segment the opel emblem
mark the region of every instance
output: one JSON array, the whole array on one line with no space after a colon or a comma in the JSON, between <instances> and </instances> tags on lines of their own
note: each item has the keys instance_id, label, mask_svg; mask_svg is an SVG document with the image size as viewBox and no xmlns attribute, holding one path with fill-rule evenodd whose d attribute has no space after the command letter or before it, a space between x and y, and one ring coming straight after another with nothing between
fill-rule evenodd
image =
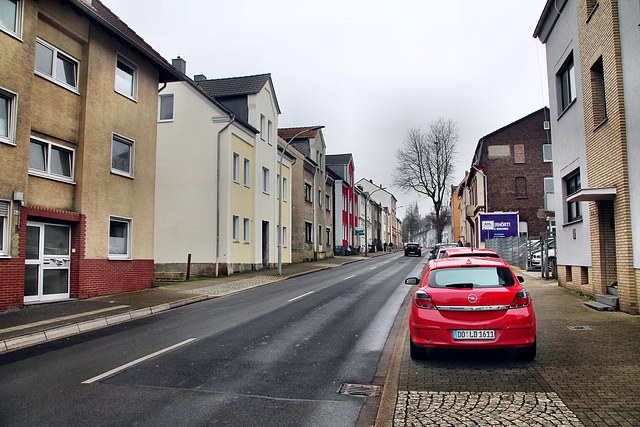
<instances>
[{"instance_id":1,"label":"opel emblem","mask_svg":"<svg viewBox=\"0 0 640 427\"><path fill-rule=\"evenodd\" d=\"M478 301L478 297L474 294L470 294L468 297L468 301L473 304L477 302Z\"/></svg>"}]
</instances>

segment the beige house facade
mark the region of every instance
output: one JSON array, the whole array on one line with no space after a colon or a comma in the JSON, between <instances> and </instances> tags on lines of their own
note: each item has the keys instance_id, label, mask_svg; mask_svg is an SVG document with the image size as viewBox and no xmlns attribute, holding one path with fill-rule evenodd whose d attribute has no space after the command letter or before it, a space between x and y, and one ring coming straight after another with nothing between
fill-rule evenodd
<instances>
[{"instance_id":1,"label":"beige house facade","mask_svg":"<svg viewBox=\"0 0 640 427\"><path fill-rule=\"evenodd\" d=\"M25 304L89 297L147 288L153 285L153 244L157 89L160 82L179 80L180 76L168 63L99 1L20 0L1 3L3 17L13 17L0 23L0 48L4 62L13 66L0 68L0 168L3 172L0 179L0 310L21 307Z\"/></svg>"},{"instance_id":2,"label":"beige house facade","mask_svg":"<svg viewBox=\"0 0 640 427\"><path fill-rule=\"evenodd\" d=\"M325 159L326 145L322 131L318 126L307 127L285 128L277 130L279 137L285 145L289 142L289 149L296 160L293 168L292 195L292 220L291 255L293 263L323 259L333 256L333 223L332 219L333 193L334 180L326 172Z\"/></svg>"}]
</instances>

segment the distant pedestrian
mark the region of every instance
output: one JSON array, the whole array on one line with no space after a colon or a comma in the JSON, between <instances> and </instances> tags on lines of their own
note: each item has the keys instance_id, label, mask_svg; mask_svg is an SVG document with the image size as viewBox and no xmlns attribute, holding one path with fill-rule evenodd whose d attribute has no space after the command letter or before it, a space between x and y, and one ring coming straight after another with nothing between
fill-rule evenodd
<instances>
[{"instance_id":1,"label":"distant pedestrian","mask_svg":"<svg viewBox=\"0 0 640 427\"><path fill-rule=\"evenodd\" d=\"M389 244L389 251L392 252L393 250L393 244L391 241Z\"/></svg>"},{"instance_id":2,"label":"distant pedestrian","mask_svg":"<svg viewBox=\"0 0 640 427\"><path fill-rule=\"evenodd\" d=\"M383 246L384 248L384 252L388 251L387 250L387 244L385 241Z\"/></svg>"}]
</instances>

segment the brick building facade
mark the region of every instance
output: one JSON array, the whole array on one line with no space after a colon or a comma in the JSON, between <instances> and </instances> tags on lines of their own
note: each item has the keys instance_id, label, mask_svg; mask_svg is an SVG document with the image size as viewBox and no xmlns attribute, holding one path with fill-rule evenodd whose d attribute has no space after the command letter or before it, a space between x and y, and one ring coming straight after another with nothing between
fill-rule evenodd
<instances>
[{"instance_id":1,"label":"brick building facade","mask_svg":"<svg viewBox=\"0 0 640 427\"><path fill-rule=\"evenodd\" d=\"M544 127L548 125L549 110L545 107L481 138L478 143L466 185L470 187L477 177L482 178L485 191L484 206L480 208L478 203L473 204L477 208L468 213L477 221L479 209L486 212L519 212L520 234L526 232L531 236L538 236L548 228L550 219L554 214L550 207L545 207L545 195L552 186L553 176L551 159L545 155L551 143L549 130ZM474 235L474 246L479 246L479 228L476 223Z\"/></svg>"}]
</instances>

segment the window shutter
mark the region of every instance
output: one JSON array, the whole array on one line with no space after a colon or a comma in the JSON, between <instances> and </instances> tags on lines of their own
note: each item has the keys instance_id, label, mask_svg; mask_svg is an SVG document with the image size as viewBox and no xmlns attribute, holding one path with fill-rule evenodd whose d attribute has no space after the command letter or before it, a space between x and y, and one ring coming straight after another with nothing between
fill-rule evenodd
<instances>
[{"instance_id":1,"label":"window shutter","mask_svg":"<svg viewBox=\"0 0 640 427\"><path fill-rule=\"evenodd\" d=\"M9 215L9 203L0 201L0 217L8 217Z\"/></svg>"}]
</instances>

